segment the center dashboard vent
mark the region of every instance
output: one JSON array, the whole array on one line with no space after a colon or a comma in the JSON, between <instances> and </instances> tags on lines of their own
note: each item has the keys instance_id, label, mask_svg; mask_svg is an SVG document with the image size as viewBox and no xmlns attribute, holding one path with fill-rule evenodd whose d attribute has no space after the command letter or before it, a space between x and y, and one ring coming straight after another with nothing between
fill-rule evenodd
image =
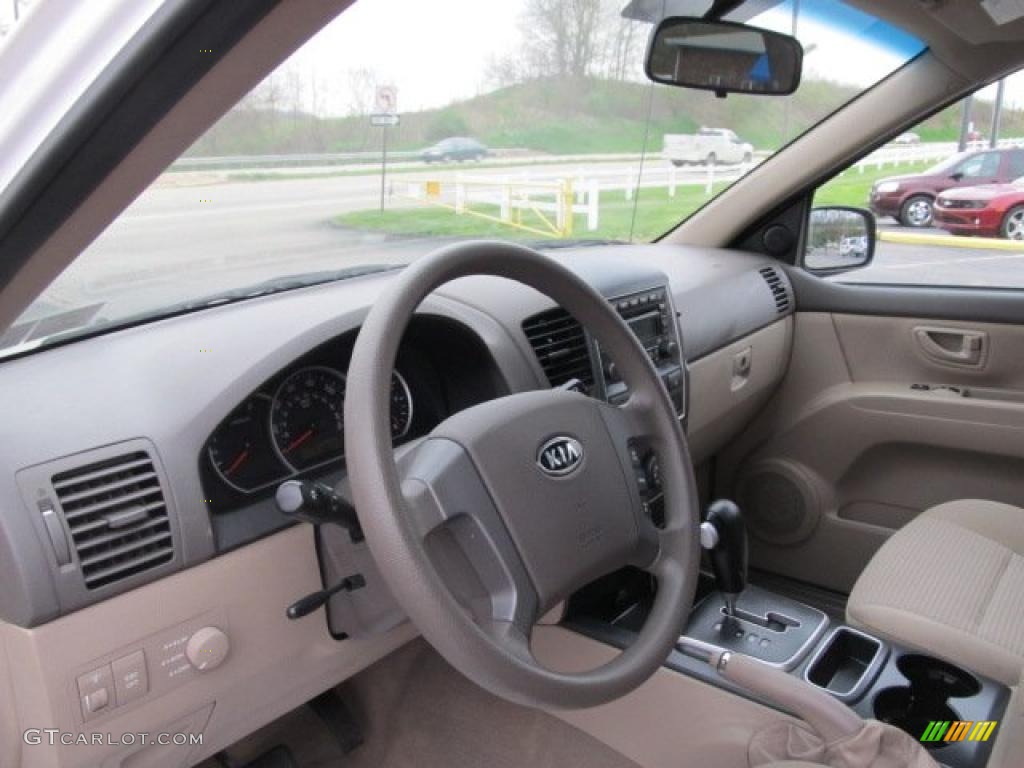
<instances>
[{"instance_id":1,"label":"center dashboard vent","mask_svg":"<svg viewBox=\"0 0 1024 768\"><path fill-rule=\"evenodd\" d=\"M86 587L94 589L114 583L171 561L174 556L174 541L159 475L147 451L136 451L56 474L52 478L52 484L72 540L72 546L78 558Z\"/></svg>"},{"instance_id":2,"label":"center dashboard vent","mask_svg":"<svg viewBox=\"0 0 1024 768\"><path fill-rule=\"evenodd\" d=\"M775 267L763 267L759 272L767 284L772 295L778 314L785 314L791 307L791 299L788 287L779 272Z\"/></svg>"},{"instance_id":3,"label":"center dashboard vent","mask_svg":"<svg viewBox=\"0 0 1024 768\"><path fill-rule=\"evenodd\" d=\"M575 378L582 381L587 391L591 391L594 381L590 348L586 334L577 320L562 308L555 308L525 319L522 327L552 387L557 387Z\"/></svg>"}]
</instances>

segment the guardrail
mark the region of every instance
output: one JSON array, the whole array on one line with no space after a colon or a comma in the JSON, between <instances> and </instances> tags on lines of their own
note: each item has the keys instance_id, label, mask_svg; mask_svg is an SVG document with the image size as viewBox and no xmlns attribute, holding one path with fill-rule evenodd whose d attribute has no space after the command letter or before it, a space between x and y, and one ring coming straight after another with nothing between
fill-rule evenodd
<instances>
[{"instance_id":1,"label":"guardrail","mask_svg":"<svg viewBox=\"0 0 1024 768\"><path fill-rule=\"evenodd\" d=\"M168 168L172 172L323 167L379 164L382 158L380 151L370 151L335 153L274 154L269 155L181 157ZM957 152L956 142L923 142L918 144L900 145L885 145L853 166L860 172L869 167L883 168L887 165L911 161L938 160ZM576 155L555 155L540 153L524 148L490 148L491 160L524 162L533 160L539 163L580 162L640 161L642 153L597 153L584 156ZM420 151L390 151L387 158L397 164L409 164L419 159ZM1009 138L998 141L998 147L1024 146L1024 138ZM976 141L968 144L969 149L987 149L988 141ZM661 163L660 154L647 153L648 164L655 159ZM757 151L755 157L762 158L772 155L771 151Z\"/></svg>"},{"instance_id":2,"label":"guardrail","mask_svg":"<svg viewBox=\"0 0 1024 768\"><path fill-rule=\"evenodd\" d=\"M236 171L268 169L371 165L379 165L383 159L380 151L363 152L226 156L188 156L179 158L167 169L171 172L231 170ZM554 155L541 153L525 148L491 148L485 161L512 161L519 162L534 161L544 163L579 160L580 155ZM408 164L420 161L421 150L387 152L389 164ZM603 162L607 161L639 159L642 153L599 153L586 156L588 160Z\"/></svg>"}]
</instances>

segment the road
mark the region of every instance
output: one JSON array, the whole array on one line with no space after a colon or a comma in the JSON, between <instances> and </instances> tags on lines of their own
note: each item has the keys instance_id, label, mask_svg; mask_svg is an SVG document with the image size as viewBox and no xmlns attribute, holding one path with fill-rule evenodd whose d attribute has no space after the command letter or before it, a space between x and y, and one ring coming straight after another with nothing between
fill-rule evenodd
<instances>
[{"instance_id":1,"label":"road","mask_svg":"<svg viewBox=\"0 0 1024 768\"><path fill-rule=\"evenodd\" d=\"M203 183L211 174L176 174L167 175L131 205L43 296L37 314L118 297L122 312L140 311L150 305L164 305L289 273L335 268L364 263L403 263L428 248L407 238L392 241L379 234L343 230L329 223L332 217L344 212L374 208L380 204L380 175L363 175ZM501 169L465 165L423 168L423 173L392 175L392 190L401 195L412 180L441 177L453 179L456 172L466 177L575 176L583 167L578 163L549 164ZM640 167L636 162L611 161L590 166L623 182ZM704 179L706 170L695 168L680 172L679 178ZM395 198L388 206L413 205Z\"/></svg>"},{"instance_id":2,"label":"road","mask_svg":"<svg viewBox=\"0 0 1024 768\"><path fill-rule=\"evenodd\" d=\"M256 282L287 273L339 268L350 264L404 262L427 249L425 243L341 229L329 223L339 213L376 207L380 199L380 176L364 175L203 183L204 175L173 174L141 196L72 266L36 307L38 315L58 308L106 301L115 294L126 314ZM874 265L842 277L846 281L974 285L1011 284L1024 286L1024 245L1021 253L880 243ZM469 177L526 174L575 176L582 166L565 162L500 170L459 166L458 171ZM624 179L638 167L636 162L611 161L590 166L614 178ZM393 175L394 190L402 192L411 179L455 173L451 167L424 169L424 173ZM707 171L698 168L681 171L680 179L703 180Z\"/></svg>"}]
</instances>

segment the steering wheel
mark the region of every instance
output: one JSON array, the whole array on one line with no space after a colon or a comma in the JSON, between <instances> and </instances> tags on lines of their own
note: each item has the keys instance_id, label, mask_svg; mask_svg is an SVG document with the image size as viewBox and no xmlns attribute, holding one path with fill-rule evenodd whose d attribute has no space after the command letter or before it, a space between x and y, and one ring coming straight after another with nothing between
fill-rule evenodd
<instances>
[{"instance_id":1,"label":"steering wheel","mask_svg":"<svg viewBox=\"0 0 1024 768\"><path fill-rule=\"evenodd\" d=\"M692 607L698 568L698 501L690 456L673 406L642 346L606 299L560 263L526 247L506 243L476 241L444 247L408 266L372 307L357 338L347 376L345 411L345 451L353 498L370 550L395 599L429 642L453 666L485 689L514 702L556 708L590 707L621 697L645 681L665 661ZM503 276L530 286L552 298L593 333L616 364L631 393L624 405L613 406L576 392L555 389L514 394L479 404L449 417L396 463L390 431L390 380L401 337L415 309L429 293L450 280L471 275ZM634 642L606 665L581 673L559 673L540 665L530 650L531 631L539 617L590 581L627 565L637 566L657 578L657 591L650 614ZM633 442L654 450L659 458L665 501L665 525L658 529L643 512L630 451Z\"/></svg>"}]
</instances>

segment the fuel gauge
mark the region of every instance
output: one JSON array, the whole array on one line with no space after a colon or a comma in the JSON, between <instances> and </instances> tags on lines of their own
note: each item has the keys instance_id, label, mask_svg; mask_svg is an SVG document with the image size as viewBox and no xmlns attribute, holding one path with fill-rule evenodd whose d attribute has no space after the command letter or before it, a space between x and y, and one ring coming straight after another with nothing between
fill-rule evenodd
<instances>
[{"instance_id":1,"label":"fuel gauge","mask_svg":"<svg viewBox=\"0 0 1024 768\"><path fill-rule=\"evenodd\" d=\"M208 452L212 465L219 476L226 484L241 492L251 492L281 479L289 473L277 456L271 445L268 426L271 400L268 396L257 394L245 401L222 422L209 441Z\"/></svg>"}]
</instances>

